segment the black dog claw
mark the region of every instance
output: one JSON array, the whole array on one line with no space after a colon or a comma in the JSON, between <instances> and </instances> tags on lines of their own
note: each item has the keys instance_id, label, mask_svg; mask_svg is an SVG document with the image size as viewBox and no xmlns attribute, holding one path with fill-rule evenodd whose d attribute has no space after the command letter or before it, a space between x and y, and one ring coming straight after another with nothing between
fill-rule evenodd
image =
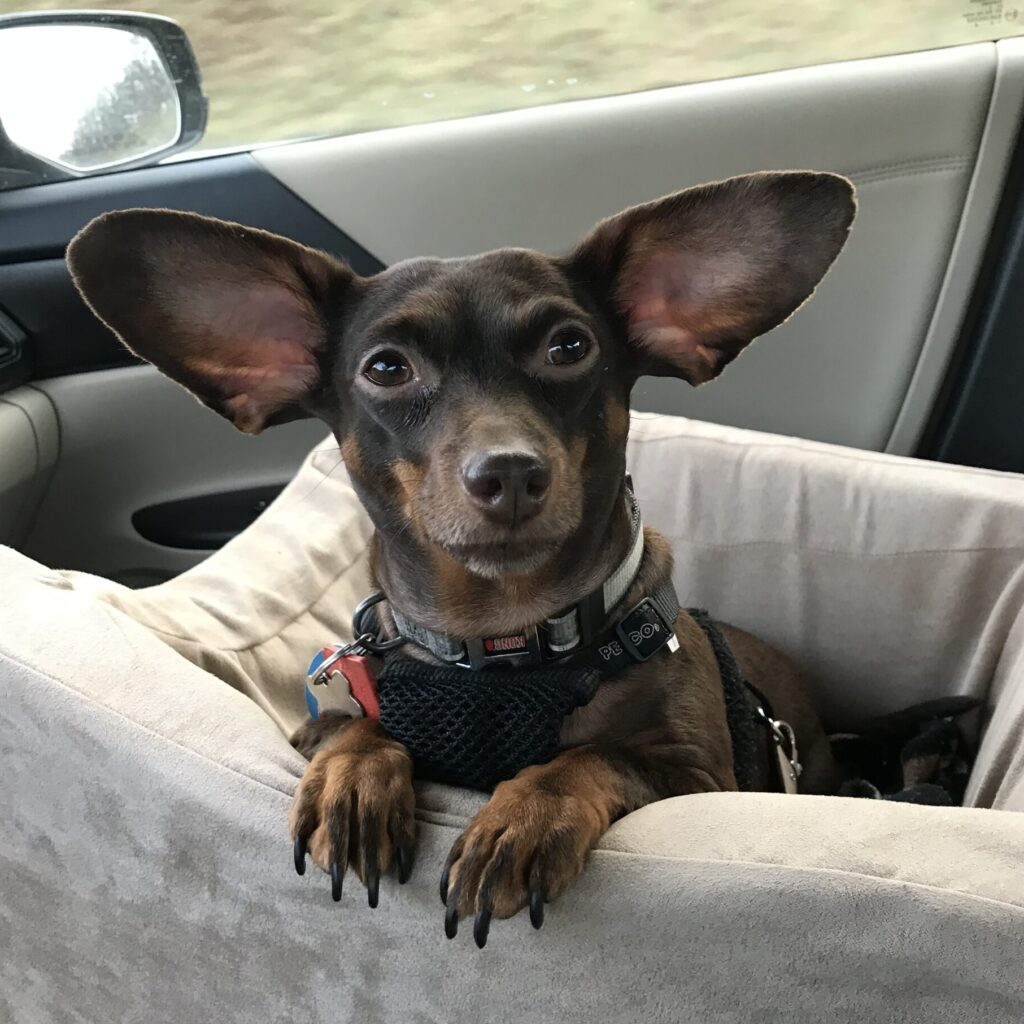
<instances>
[{"instance_id":1,"label":"black dog claw","mask_svg":"<svg viewBox=\"0 0 1024 1024\"><path fill-rule=\"evenodd\" d=\"M445 934L448 939L454 939L457 934L458 928L458 915L455 903L447 907L445 918Z\"/></svg>"},{"instance_id":2,"label":"black dog claw","mask_svg":"<svg viewBox=\"0 0 1024 1024\"><path fill-rule=\"evenodd\" d=\"M342 889L342 882L343 878L340 865L336 860L331 864L330 876L331 874L331 887L332 899L336 902L341 901Z\"/></svg>"},{"instance_id":3,"label":"black dog claw","mask_svg":"<svg viewBox=\"0 0 1024 1024\"><path fill-rule=\"evenodd\" d=\"M485 908L477 912L474 922L474 927L473 932L474 940L478 948L483 949L487 941L492 914L491 909Z\"/></svg>"},{"instance_id":4,"label":"black dog claw","mask_svg":"<svg viewBox=\"0 0 1024 1024\"><path fill-rule=\"evenodd\" d=\"M379 891L380 875L377 870L367 875L367 889L368 901L370 908L377 908L379 901Z\"/></svg>"},{"instance_id":5,"label":"black dog claw","mask_svg":"<svg viewBox=\"0 0 1024 1024\"><path fill-rule=\"evenodd\" d=\"M410 876L412 867L411 858L411 851L405 847L398 847L397 856L398 882L403 885L407 882Z\"/></svg>"},{"instance_id":6,"label":"black dog claw","mask_svg":"<svg viewBox=\"0 0 1024 1024\"><path fill-rule=\"evenodd\" d=\"M305 861L307 850L307 843L306 838L300 835L295 838L293 850L294 864L297 874L301 876L305 874L306 865Z\"/></svg>"},{"instance_id":7,"label":"black dog claw","mask_svg":"<svg viewBox=\"0 0 1024 1024\"><path fill-rule=\"evenodd\" d=\"M540 929L544 922L544 895L541 890L535 889L530 891L529 908L529 915L532 926L536 929Z\"/></svg>"},{"instance_id":8,"label":"black dog claw","mask_svg":"<svg viewBox=\"0 0 1024 1024\"><path fill-rule=\"evenodd\" d=\"M446 868L444 871L440 881L440 896L442 904L447 904L449 886L450 872L450 868Z\"/></svg>"}]
</instances>

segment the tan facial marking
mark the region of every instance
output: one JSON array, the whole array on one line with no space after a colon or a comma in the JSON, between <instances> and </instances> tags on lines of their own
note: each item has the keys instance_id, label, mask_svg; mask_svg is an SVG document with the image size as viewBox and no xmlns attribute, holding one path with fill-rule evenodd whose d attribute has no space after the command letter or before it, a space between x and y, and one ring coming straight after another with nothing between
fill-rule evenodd
<instances>
[{"instance_id":1,"label":"tan facial marking","mask_svg":"<svg viewBox=\"0 0 1024 1024\"><path fill-rule=\"evenodd\" d=\"M400 491L400 499L403 509L411 521L416 522L416 505L424 479L424 469L406 460L398 460L391 465L392 477L396 482Z\"/></svg>"},{"instance_id":2,"label":"tan facial marking","mask_svg":"<svg viewBox=\"0 0 1024 1024\"><path fill-rule=\"evenodd\" d=\"M364 467L362 462L361 451L354 433L349 433L343 438L339 448L340 453L351 475L360 477L364 475Z\"/></svg>"},{"instance_id":3,"label":"tan facial marking","mask_svg":"<svg viewBox=\"0 0 1024 1024\"><path fill-rule=\"evenodd\" d=\"M572 465L578 473L582 472L583 465L587 452L587 441L585 437L579 437L572 440L569 447L569 454Z\"/></svg>"},{"instance_id":4,"label":"tan facial marking","mask_svg":"<svg viewBox=\"0 0 1024 1024\"><path fill-rule=\"evenodd\" d=\"M506 621L509 629L526 627L551 612L543 607L539 603L552 584L552 570L548 565L525 576L510 575L499 579L482 579L472 573L463 565L438 548L430 551L438 607L443 608L448 630L460 635L475 636L493 633L495 621Z\"/></svg>"}]
</instances>

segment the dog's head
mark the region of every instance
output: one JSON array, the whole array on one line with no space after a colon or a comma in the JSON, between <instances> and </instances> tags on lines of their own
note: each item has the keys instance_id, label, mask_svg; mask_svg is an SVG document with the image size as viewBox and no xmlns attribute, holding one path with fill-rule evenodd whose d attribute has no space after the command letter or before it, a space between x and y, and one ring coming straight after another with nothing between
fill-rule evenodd
<instances>
[{"instance_id":1,"label":"dog's head","mask_svg":"<svg viewBox=\"0 0 1024 1024\"><path fill-rule=\"evenodd\" d=\"M845 242L854 213L853 188L836 174L762 173L687 190L629 210L602 222L566 257L509 249L463 259L416 259L363 279L329 256L265 232L190 214L143 209L108 214L92 222L74 239L67 255L72 274L87 303L127 344L247 433L302 416L317 415L333 428L356 486L377 526L385 535L407 532L483 577L531 572L583 529L583 510L600 516L621 489L631 387L641 374L676 375L696 386L717 376L754 338L781 323L809 297Z\"/></svg>"}]
</instances>

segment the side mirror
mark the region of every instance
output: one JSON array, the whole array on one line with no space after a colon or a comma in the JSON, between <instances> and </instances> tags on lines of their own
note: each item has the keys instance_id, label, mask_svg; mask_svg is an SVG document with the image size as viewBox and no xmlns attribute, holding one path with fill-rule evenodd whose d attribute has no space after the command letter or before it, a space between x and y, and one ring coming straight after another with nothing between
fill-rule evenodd
<instances>
[{"instance_id":1,"label":"side mirror","mask_svg":"<svg viewBox=\"0 0 1024 1024\"><path fill-rule=\"evenodd\" d=\"M0 189L66 179L149 164L197 143L206 127L207 105L194 52L183 30L173 20L155 16L116 12L46 12L0 16Z\"/></svg>"}]
</instances>

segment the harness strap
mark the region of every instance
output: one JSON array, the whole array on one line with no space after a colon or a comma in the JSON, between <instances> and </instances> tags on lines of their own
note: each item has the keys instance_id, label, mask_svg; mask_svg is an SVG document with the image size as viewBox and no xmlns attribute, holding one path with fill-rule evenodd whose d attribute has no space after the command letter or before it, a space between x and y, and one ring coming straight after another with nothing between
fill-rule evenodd
<instances>
[{"instance_id":1,"label":"harness strap","mask_svg":"<svg viewBox=\"0 0 1024 1024\"><path fill-rule=\"evenodd\" d=\"M666 645L674 653L679 647L674 628L680 611L680 604L673 583L668 580L642 599L628 612L591 641L591 646L574 659L575 663L591 665L606 675L615 675L634 663L646 661Z\"/></svg>"},{"instance_id":2,"label":"harness strap","mask_svg":"<svg viewBox=\"0 0 1024 1024\"><path fill-rule=\"evenodd\" d=\"M604 647L620 647L600 666L584 659L504 672L432 665L406 658L386 658L384 671L376 682L365 658L352 652L359 643L330 645L318 652L308 670L306 696L311 717L315 718L333 709L351 717L367 716L379 719L389 733L409 748L420 773L439 780L488 788L529 764L544 763L558 753L563 717L592 700L603 675L613 674L630 661L644 660L666 644L660 635L674 623L679 611L674 589L662 586L619 621ZM763 728L768 730L768 750L778 768L779 789L794 794L800 771L795 738L788 724L775 718L769 701L743 675L724 635L705 610L687 609L708 638L719 668L733 753L734 773L740 790L753 790ZM375 600L368 599L357 616L359 630L365 628Z\"/></svg>"},{"instance_id":3,"label":"harness strap","mask_svg":"<svg viewBox=\"0 0 1024 1024\"><path fill-rule=\"evenodd\" d=\"M722 631L705 609L689 608L688 612L707 636L719 666L726 706L727 722L733 746L734 771L739 789L747 792L754 788L755 770L760 753L758 739L758 730L767 729L769 734L769 754L776 770L779 789L787 793L796 793L801 770L794 732L787 722L777 719L766 696L744 676Z\"/></svg>"},{"instance_id":4,"label":"harness strap","mask_svg":"<svg viewBox=\"0 0 1024 1024\"><path fill-rule=\"evenodd\" d=\"M466 659L466 645L461 641L449 635L422 627L403 614L394 604L390 604L390 610L399 634L417 645L426 649L443 662L450 664L455 664Z\"/></svg>"}]
</instances>

